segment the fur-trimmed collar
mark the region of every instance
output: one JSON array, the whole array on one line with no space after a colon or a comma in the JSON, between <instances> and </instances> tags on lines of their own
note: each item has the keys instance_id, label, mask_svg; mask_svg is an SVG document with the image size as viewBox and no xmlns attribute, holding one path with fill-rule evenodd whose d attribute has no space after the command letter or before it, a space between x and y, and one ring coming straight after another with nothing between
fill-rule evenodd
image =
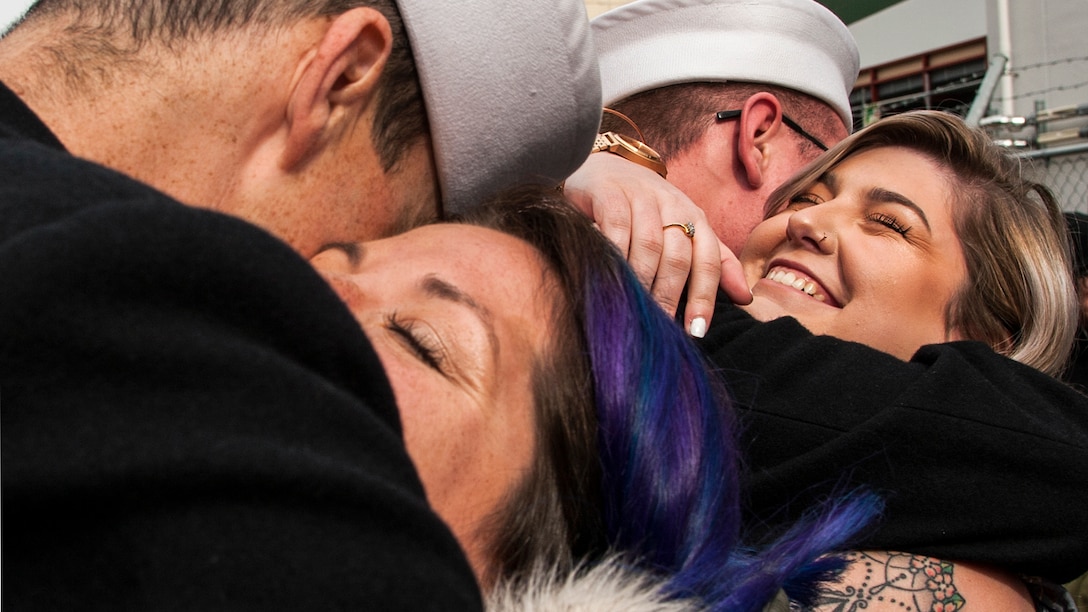
<instances>
[{"instance_id":1,"label":"fur-trimmed collar","mask_svg":"<svg viewBox=\"0 0 1088 612\"><path fill-rule=\"evenodd\" d=\"M700 612L705 609L698 600L669 600L664 593L665 581L659 577L632 567L615 556L588 568L583 567L571 572L564 572L554 569L541 568L535 571L528 580L513 585L501 584L495 587L487 598L486 612Z\"/></svg>"}]
</instances>

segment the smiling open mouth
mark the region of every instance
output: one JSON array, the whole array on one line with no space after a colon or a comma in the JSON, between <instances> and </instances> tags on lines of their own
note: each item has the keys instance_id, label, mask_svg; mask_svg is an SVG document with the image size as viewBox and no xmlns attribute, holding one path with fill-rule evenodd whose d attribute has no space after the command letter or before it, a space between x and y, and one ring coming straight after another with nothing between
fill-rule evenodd
<instances>
[{"instance_id":1,"label":"smiling open mouth","mask_svg":"<svg viewBox=\"0 0 1088 612\"><path fill-rule=\"evenodd\" d=\"M827 302L827 296L821 292L819 286L811 280L794 272L783 268L776 267L770 269L764 278L777 283L791 287L814 298L819 301L823 302Z\"/></svg>"}]
</instances>

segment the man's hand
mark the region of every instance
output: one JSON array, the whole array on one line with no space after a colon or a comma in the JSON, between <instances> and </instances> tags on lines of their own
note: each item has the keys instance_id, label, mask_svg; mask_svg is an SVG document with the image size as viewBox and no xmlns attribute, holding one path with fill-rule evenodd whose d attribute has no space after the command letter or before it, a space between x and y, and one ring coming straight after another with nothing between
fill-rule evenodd
<instances>
[{"instance_id":1,"label":"man's hand","mask_svg":"<svg viewBox=\"0 0 1088 612\"><path fill-rule=\"evenodd\" d=\"M703 211L678 189L652 171L612 154L593 154L565 183L564 192L575 205L594 220L604 235L617 245L640 280L666 312L674 316L684 287L688 285L688 299L684 315L684 326L692 335L701 337L709 325L719 284L736 304L749 304L753 298L736 255L718 240ZM675 227L664 228L668 223L689 223L695 226L694 237L688 238L683 229Z\"/></svg>"}]
</instances>

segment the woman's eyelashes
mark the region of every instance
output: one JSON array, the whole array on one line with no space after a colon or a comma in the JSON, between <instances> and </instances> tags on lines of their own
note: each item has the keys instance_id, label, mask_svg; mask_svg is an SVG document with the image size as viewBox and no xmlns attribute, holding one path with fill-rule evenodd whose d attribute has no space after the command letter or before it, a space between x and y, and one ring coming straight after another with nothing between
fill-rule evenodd
<instances>
[{"instance_id":1,"label":"woman's eyelashes","mask_svg":"<svg viewBox=\"0 0 1088 612\"><path fill-rule=\"evenodd\" d=\"M785 208L793 210L809 206L822 204L823 199L812 193L799 193L790 198L788 203Z\"/></svg>"},{"instance_id":2,"label":"woman's eyelashes","mask_svg":"<svg viewBox=\"0 0 1088 612\"><path fill-rule=\"evenodd\" d=\"M386 317L385 327L396 335L401 342L422 362L443 375L447 375L445 368L446 352L440 342L434 337L433 333L424 333L419 331L418 326L415 322L403 320L394 312Z\"/></svg>"},{"instance_id":3,"label":"woman's eyelashes","mask_svg":"<svg viewBox=\"0 0 1088 612\"><path fill-rule=\"evenodd\" d=\"M905 226L894 216L886 213L878 212L868 213L867 217L869 220L889 228L903 236L907 236L912 226Z\"/></svg>"}]
</instances>

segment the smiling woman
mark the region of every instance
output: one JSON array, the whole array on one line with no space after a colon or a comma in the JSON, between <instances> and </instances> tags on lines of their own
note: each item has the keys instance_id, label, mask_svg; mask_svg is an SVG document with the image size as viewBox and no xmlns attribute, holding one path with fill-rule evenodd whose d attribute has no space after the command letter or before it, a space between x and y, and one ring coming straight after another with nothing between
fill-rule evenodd
<instances>
[{"instance_id":1,"label":"smiling woman","mask_svg":"<svg viewBox=\"0 0 1088 612\"><path fill-rule=\"evenodd\" d=\"M963 339L983 341L1000 353L1050 374L1060 373L1067 360L1078 319L1067 242L1060 209L1046 187L1022 179L1020 163L951 114L918 111L887 118L848 139L776 191L768 200L768 216L753 232L740 257L756 298L748 311L760 321L791 315L812 332L863 343L906 360L924 345Z\"/></svg>"},{"instance_id":2,"label":"smiling woman","mask_svg":"<svg viewBox=\"0 0 1088 612\"><path fill-rule=\"evenodd\" d=\"M900 147L885 147L857 153L823 174L818 181L782 204L777 212L754 229L741 257L755 297L748 311L763 321L789 314L812 331L863 343L908 360L920 346L960 338L959 330L948 322L948 306L967 279L963 253L952 219L953 185L940 165L925 155ZM925 175L933 180L917 180Z\"/></svg>"}]
</instances>

